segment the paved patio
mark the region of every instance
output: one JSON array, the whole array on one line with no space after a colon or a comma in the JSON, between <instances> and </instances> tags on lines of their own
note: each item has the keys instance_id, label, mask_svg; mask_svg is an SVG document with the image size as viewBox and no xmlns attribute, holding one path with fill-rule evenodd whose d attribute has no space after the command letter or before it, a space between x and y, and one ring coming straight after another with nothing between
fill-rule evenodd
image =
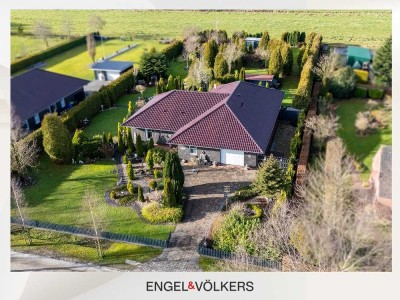
<instances>
[{"instance_id":1,"label":"paved patio","mask_svg":"<svg viewBox=\"0 0 400 300\"><path fill-rule=\"evenodd\" d=\"M228 166L220 166L216 167L208 166L200 166L195 168L199 170L198 174L191 172L192 167L188 166L184 166L185 180L185 187L189 197L185 209L185 216L183 221L177 225L171 237L171 244L170 248L164 249L163 253L158 257L140 265L133 270L136 271L201 271L198 265L199 254L197 252L197 247L199 243L208 233L214 220L218 216L220 207L224 204L225 201L223 196L224 186L229 186L232 193L236 189L242 186L247 185L254 179L256 170L246 170L242 167Z\"/></svg>"}]
</instances>

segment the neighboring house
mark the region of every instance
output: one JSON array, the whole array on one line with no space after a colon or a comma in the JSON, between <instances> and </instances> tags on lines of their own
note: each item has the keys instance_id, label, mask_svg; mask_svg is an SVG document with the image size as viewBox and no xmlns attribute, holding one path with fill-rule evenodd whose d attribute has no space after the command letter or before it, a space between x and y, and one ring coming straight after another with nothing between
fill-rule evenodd
<instances>
[{"instance_id":1,"label":"neighboring house","mask_svg":"<svg viewBox=\"0 0 400 300\"><path fill-rule=\"evenodd\" d=\"M181 159L189 160L193 157L198 157L203 150L211 161L227 164L256 167L259 161L265 157L271 146L276 128L276 124L285 92L273 89L269 89L245 82L238 81L219 86L208 92L203 92L179 90L175 90L157 95L122 125L132 127L135 141L137 135L141 135L142 139L149 140L152 136L155 143L177 146L179 155Z\"/></svg>"},{"instance_id":2,"label":"neighboring house","mask_svg":"<svg viewBox=\"0 0 400 300\"><path fill-rule=\"evenodd\" d=\"M246 74L245 77L245 81L251 83L258 85L259 85L260 81L262 86L266 87L267 81L268 83L268 87L275 88L278 86L278 82L277 81L274 77L274 75L262 74Z\"/></svg>"},{"instance_id":3,"label":"neighboring house","mask_svg":"<svg viewBox=\"0 0 400 300\"><path fill-rule=\"evenodd\" d=\"M247 49L251 44L252 46L252 48L255 49L257 48L259 43L261 39L261 38L252 37L248 37L245 39L246 47Z\"/></svg>"},{"instance_id":4,"label":"neighboring house","mask_svg":"<svg viewBox=\"0 0 400 300\"><path fill-rule=\"evenodd\" d=\"M353 46L339 46L334 48L334 53L339 54L340 61L343 66L347 65L357 69L370 70L370 64L372 61L372 54L370 49L361 47Z\"/></svg>"},{"instance_id":5,"label":"neighboring house","mask_svg":"<svg viewBox=\"0 0 400 300\"><path fill-rule=\"evenodd\" d=\"M93 64L90 69L94 71L95 78L96 80L107 81L111 81L116 79L122 75L124 73L133 68L133 64L132 62L120 61L115 61L105 60L107 61L98 62Z\"/></svg>"},{"instance_id":6,"label":"neighboring house","mask_svg":"<svg viewBox=\"0 0 400 300\"><path fill-rule=\"evenodd\" d=\"M11 101L15 116L20 119L24 128L28 130L33 130L40 127L44 115L50 112L56 112L60 113L78 103L85 98L84 87L89 81L39 69L32 69L32 70L12 78L11 81Z\"/></svg>"},{"instance_id":7,"label":"neighboring house","mask_svg":"<svg viewBox=\"0 0 400 300\"><path fill-rule=\"evenodd\" d=\"M375 193L374 201L389 208L393 207L392 206L392 146L382 145L378 151L375 155L373 160L371 176L370 177L370 181L374 189Z\"/></svg>"}]
</instances>

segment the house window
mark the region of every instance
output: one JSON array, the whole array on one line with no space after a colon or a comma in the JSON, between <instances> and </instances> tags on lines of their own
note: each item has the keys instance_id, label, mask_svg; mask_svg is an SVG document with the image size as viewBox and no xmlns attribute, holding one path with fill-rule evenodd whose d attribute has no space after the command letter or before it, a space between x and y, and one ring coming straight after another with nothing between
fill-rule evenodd
<instances>
[{"instance_id":1,"label":"house window","mask_svg":"<svg viewBox=\"0 0 400 300\"><path fill-rule=\"evenodd\" d=\"M152 132L146 129L145 132L146 139L149 140L151 137L152 139Z\"/></svg>"},{"instance_id":2,"label":"house window","mask_svg":"<svg viewBox=\"0 0 400 300\"><path fill-rule=\"evenodd\" d=\"M39 124L40 122L40 118L39 114L35 114L34 117L35 124Z\"/></svg>"},{"instance_id":3,"label":"house window","mask_svg":"<svg viewBox=\"0 0 400 300\"><path fill-rule=\"evenodd\" d=\"M190 155L197 155L197 148L195 147L189 146L189 151Z\"/></svg>"},{"instance_id":4,"label":"house window","mask_svg":"<svg viewBox=\"0 0 400 300\"><path fill-rule=\"evenodd\" d=\"M66 106L65 101L65 99L61 99L60 104L62 109L63 108Z\"/></svg>"}]
</instances>

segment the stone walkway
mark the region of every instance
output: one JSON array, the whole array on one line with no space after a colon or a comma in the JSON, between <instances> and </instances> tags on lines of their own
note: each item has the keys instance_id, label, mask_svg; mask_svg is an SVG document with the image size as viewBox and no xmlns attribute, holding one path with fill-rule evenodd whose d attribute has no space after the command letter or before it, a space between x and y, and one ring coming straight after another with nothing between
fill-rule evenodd
<instances>
[{"instance_id":1,"label":"stone walkway","mask_svg":"<svg viewBox=\"0 0 400 300\"><path fill-rule=\"evenodd\" d=\"M219 210L225 201L223 197L224 186L229 186L232 191L241 186L249 184L255 175L255 170L251 170L245 171L243 168L230 166L220 166L216 168L208 167L199 167L200 170L198 174L190 172L190 168L185 168L185 184L187 191L190 196L185 209L185 216L183 221L177 225L175 230L171 236L170 248L166 248L160 256L138 266L132 271L147 271L151 272L164 271L184 271L189 272L202 271L198 265L199 255L197 252L197 246L204 237L208 235L212 224L219 214Z\"/></svg>"}]
</instances>

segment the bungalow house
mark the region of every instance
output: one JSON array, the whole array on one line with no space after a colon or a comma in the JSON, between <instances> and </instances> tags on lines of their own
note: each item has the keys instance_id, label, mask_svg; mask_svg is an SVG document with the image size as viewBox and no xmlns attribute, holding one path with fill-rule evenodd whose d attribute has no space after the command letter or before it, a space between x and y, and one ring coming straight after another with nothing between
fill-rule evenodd
<instances>
[{"instance_id":1,"label":"bungalow house","mask_svg":"<svg viewBox=\"0 0 400 300\"><path fill-rule=\"evenodd\" d=\"M39 128L44 115L48 113L57 111L59 113L69 108L83 100L85 98L84 87L89 81L81 79L38 69L33 69L25 73L11 78L11 103L14 110L15 117L19 118L22 123L23 129L32 130Z\"/></svg>"},{"instance_id":2,"label":"bungalow house","mask_svg":"<svg viewBox=\"0 0 400 300\"><path fill-rule=\"evenodd\" d=\"M123 125L131 127L135 141L138 134L142 139L148 140L152 137L156 143L177 146L178 153L181 159L189 160L193 157L197 157L204 151L211 161L226 164L256 167L260 159L264 158L271 146L276 128L276 124L285 92L273 89L269 89L245 82L238 81L219 86L208 92L177 90L170 91L157 95L126 121Z\"/></svg>"},{"instance_id":3,"label":"bungalow house","mask_svg":"<svg viewBox=\"0 0 400 300\"><path fill-rule=\"evenodd\" d=\"M107 81L111 81L116 79L122 75L124 73L133 68L133 64L132 62L120 61L114 61L106 60L104 61L98 62L93 64L90 69L94 71L94 75L96 80Z\"/></svg>"},{"instance_id":4,"label":"bungalow house","mask_svg":"<svg viewBox=\"0 0 400 300\"><path fill-rule=\"evenodd\" d=\"M379 204L391 209L392 207L392 147L387 145L381 145L380 149L376 153L373 160L372 169L370 177L370 181L375 193L374 194L374 203Z\"/></svg>"},{"instance_id":5,"label":"bungalow house","mask_svg":"<svg viewBox=\"0 0 400 300\"><path fill-rule=\"evenodd\" d=\"M254 50L255 49L257 48L259 43L261 39L262 38L252 37L249 37L245 38L246 49L247 48L249 48L250 44Z\"/></svg>"},{"instance_id":6,"label":"bungalow house","mask_svg":"<svg viewBox=\"0 0 400 300\"><path fill-rule=\"evenodd\" d=\"M268 87L276 88L278 86L278 82L277 81L274 77L274 75L262 74L246 74L245 77L245 81L251 83L258 85L261 83L262 86L266 87L268 82Z\"/></svg>"}]
</instances>

